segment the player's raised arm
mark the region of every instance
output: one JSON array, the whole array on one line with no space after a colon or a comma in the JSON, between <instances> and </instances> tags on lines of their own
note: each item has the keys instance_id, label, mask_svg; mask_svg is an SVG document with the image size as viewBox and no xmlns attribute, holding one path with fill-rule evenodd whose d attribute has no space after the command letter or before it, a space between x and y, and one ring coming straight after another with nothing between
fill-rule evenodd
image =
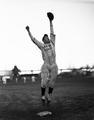
<instances>
[{"instance_id":1,"label":"player's raised arm","mask_svg":"<svg viewBox=\"0 0 94 120\"><path fill-rule=\"evenodd\" d=\"M55 37L53 25L52 20L53 22L54 16L51 12L48 12L47 15L49 19L50 23L50 38L51 42L55 45Z\"/></svg>"},{"instance_id":2,"label":"player's raised arm","mask_svg":"<svg viewBox=\"0 0 94 120\"><path fill-rule=\"evenodd\" d=\"M44 45L35 38L33 36L30 31L30 30L29 26L26 26L26 30L27 30L30 37L33 42L34 43L41 49L43 46Z\"/></svg>"}]
</instances>

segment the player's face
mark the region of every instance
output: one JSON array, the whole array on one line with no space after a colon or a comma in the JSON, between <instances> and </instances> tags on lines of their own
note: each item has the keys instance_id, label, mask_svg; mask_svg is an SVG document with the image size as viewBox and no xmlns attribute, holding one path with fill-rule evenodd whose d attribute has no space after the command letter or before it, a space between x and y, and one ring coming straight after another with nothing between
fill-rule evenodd
<instances>
[{"instance_id":1,"label":"player's face","mask_svg":"<svg viewBox=\"0 0 94 120\"><path fill-rule=\"evenodd\" d=\"M49 36L45 36L43 41L45 45L46 44L51 42L50 41L48 37Z\"/></svg>"}]
</instances>

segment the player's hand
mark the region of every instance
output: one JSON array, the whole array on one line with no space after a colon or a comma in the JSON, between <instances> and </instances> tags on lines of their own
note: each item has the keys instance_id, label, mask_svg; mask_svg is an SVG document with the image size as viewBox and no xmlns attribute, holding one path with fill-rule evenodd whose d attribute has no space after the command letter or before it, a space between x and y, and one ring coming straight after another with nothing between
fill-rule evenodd
<instances>
[{"instance_id":1,"label":"player's hand","mask_svg":"<svg viewBox=\"0 0 94 120\"><path fill-rule=\"evenodd\" d=\"M26 26L26 30L29 31L29 26Z\"/></svg>"}]
</instances>

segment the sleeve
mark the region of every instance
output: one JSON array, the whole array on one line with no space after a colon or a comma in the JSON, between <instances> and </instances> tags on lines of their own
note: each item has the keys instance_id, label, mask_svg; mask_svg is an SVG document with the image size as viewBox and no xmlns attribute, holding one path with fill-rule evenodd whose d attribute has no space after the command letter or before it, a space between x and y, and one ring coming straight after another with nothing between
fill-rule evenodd
<instances>
[{"instance_id":1,"label":"sleeve","mask_svg":"<svg viewBox=\"0 0 94 120\"><path fill-rule=\"evenodd\" d=\"M56 35L52 33L50 33L50 40L55 47L55 41Z\"/></svg>"},{"instance_id":2,"label":"sleeve","mask_svg":"<svg viewBox=\"0 0 94 120\"><path fill-rule=\"evenodd\" d=\"M55 47L55 37L56 35L54 33L53 24L50 20L50 40L53 44Z\"/></svg>"},{"instance_id":3,"label":"sleeve","mask_svg":"<svg viewBox=\"0 0 94 120\"><path fill-rule=\"evenodd\" d=\"M44 46L44 44L40 42L34 37L33 36L29 30L28 33L33 43L35 43L38 47L38 48L42 49Z\"/></svg>"},{"instance_id":4,"label":"sleeve","mask_svg":"<svg viewBox=\"0 0 94 120\"><path fill-rule=\"evenodd\" d=\"M34 37L32 41L37 45L39 49L42 49L44 46L44 44L40 42L35 38Z\"/></svg>"}]
</instances>

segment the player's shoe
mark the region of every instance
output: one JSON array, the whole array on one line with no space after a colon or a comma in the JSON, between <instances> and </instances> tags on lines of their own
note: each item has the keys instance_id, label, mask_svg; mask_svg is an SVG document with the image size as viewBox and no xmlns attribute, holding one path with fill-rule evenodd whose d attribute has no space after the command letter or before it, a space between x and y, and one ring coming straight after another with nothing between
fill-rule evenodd
<instances>
[{"instance_id":1,"label":"player's shoe","mask_svg":"<svg viewBox=\"0 0 94 120\"><path fill-rule=\"evenodd\" d=\"M49 94L47 96L47 103L50 103L52 99L51 100L52 96L53 95Z\"/></svg>"},{"instance_id":2,"label":"player's shoe","mask_svg":"<svg viewBox=\"0 0 94 120\"><path fill-rule=\"evenodd\" d=\"M44 103L46 99L45 96L42 96L41 99Z\"/></svg>"}]
</instances>

